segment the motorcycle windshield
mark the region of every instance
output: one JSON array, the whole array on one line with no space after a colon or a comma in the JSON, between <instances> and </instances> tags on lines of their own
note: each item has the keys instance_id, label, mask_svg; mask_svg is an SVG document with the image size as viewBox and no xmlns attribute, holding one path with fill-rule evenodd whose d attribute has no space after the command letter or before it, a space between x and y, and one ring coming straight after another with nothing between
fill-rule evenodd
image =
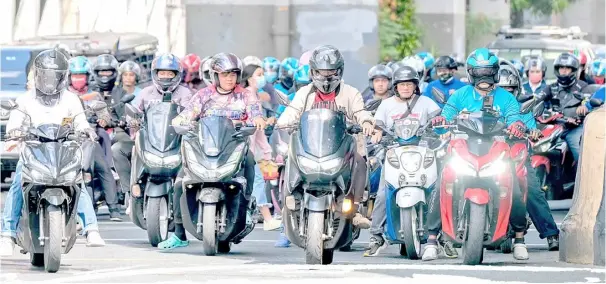
<instances>
[{"instance_id":1,"label":"motorcycle windshield","mask_svg":"<svg viewBox=\"0 0 606 284\"><path fill-rule=\"evenodd\" d=\"M40 138L41 142L45 142L56 141L59 139L66 138L70 131L69 127L56 124L42 124L35 128L34 134Z\"/></svg>"},{"instance_id":2,"label":"motorcycle windshield","mask_svg":"<svg viewBox=\"0 0 606 284\"><path fill-rule=\"evenodd\" d=\"M50 143L31 144L27 144L27 148L32 155L27 159L33 159L37 161L37 165L45 167L51 178L57 178L63 169L67 168L69 164L73 162L78 153L78 147L65 147L62 143L56 142L48 142Z\"/></svg>"},{"instance_id":3,"label":"motorcycle windshield","mask_svg":"<svg viewBox=\"0 0 606 284\"><path fill-rule=\"evenodd\" d=\"M149 142L153 148L161 152L167 151L177 146L179 136L175 131L171 123L172 119L178 115L178 105L168 102L159 103L153 104L146 110L145 118Z\"/></svg>"},{"instance_id":4,"label":"motorcycle windshield","mask_svg":"<svg viewBox=\"0 0 606 284\"><path fill-rule=\"evenodd\" d=\"M225 117L219 116L207 116L199 120L199 133L200 145L202 145L203 151L207 156L214 157L218 156L226 147L230 142L234 140L233 136L236 132L231 120Z\"/></svg>"},{"instance_id":5,"label":"motorcycle windshield","mask_svg":"<svg viewBox=\"0 0 606 284\"><path fill-rule=\"evenodd\" d=\"M339 148L346 134L346 127L345 118L342 113L333 111L328 109L313 109L303 113L301 117L299 138L305 152L317 158L324 157L335 153Z\"/></svg>"},{"instance_id":6,"label":"motorcycle windshield","mask_svg":"<svg viewBox=\"0 0 606 284\"><path fill-rule=\"evenodd\" d=\"M484 111L485 112L475 112L459 115L458 119L457 124L462 131L468 132L470 131L477 134L481 135L500 134L506 127L505 123L502 122L500 117Z\"/></svg>"},{"instance_id":7,"label":"motorcycle windshield","mask_svg":"<svg viewBox=\"0 0 606 284\"><path fill-rule=\"evenodd\" d=\"M407 118L394 121L394 131L397 137L406 141L413 139L416 135L420 127L420 123L419 119L415 118Z\"/></svg>"}]
</instances>

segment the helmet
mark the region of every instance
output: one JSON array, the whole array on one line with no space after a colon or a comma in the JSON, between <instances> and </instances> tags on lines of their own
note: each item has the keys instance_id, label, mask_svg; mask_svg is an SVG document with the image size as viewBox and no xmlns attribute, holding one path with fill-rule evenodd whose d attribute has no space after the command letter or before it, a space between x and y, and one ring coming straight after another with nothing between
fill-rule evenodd
<instances>
[{"instance_id":1,"label":"helmet","mask_svg":"<svg viewBox=\"0 0 606 284\"><path fill-rule=\"evenodd\" d=\"M95 64L93 68L93 73L95 80L96 84L104 91L108 91L112 89L117 78L118 74L117 75L118 67L118 62L114 56L109 54L105 54L97 56ZM98 75L100 71L113 71L112 75L102 76Z\"/></svg>"},{"instance_id":2,"label":"helmet","mask_svg":"<svg viewBox=\"0 0 606 284\"><path fill-rule=\"evenodd\" d=\"M202 79L207 86L212 85L212 81L210 73L211 69L212 57L206 57L200 61L202 61L202 62L200 66L199 72L202 77Z\"/></svg>"},{"instance_id":3,"label":"helmet","mask_svg":"<svg viewBox=\"0 0 606 284\"><path fill-rule=\"evenodd\" d=\"M263 70L267 81L272 84L276 82L278 78L278 73L280 66L280 61L274 57L267 57L263 59L262 66Z\"/></svg>"},{"instance_id":4,"label":"helmet","mask_svg":"<svg viewBox=\"0 0 606 284\"><path fill-rule=\"evenodd\" d=\"M572 54L568 53L563 53L558 56L554 62L554 73L557 78L558 83L563 86L570 86L576 83L577 77L577 72L580 67L580 63L578 58ZM571 73L567 75L562 75L559 71L560 67L567 67L572 69Z\"/></svg>"},{"instance_id":5,"label":"helmet","mask_svg":"<svg viewBox=\"0 0 606 284\"><path fill-rule=\"evenodd\" d=\"M282 61L280 65L278 78L283 86L289 89L293 87L294 79L294 75L297 71L299 62L296 58L291 57L287 57Z\"/></svg>"},{"instance_id":6,"label":"helmet","mask_svg":"<svg viewBox=\"0 0 606 284\"><path fill-rule=\"evenodd\" d=\"M524 68L524 72L528 78L529 72L531 68L536 67L541 69L543 73L543 78L545 77L547 69L547 66L544 61L541 57L535 57L530 57L526 62Z\"/></svg>"},{"instance_id":7,"label":"helmet","mask_svg":"<svg viewBox=\"0 0 606 284\"><path fill-rule=\"evenodd\" d=\"M310 59L310 65L312 80L315 87L323 93L330 93L336 90L336 89L340 84L344 70L344 60L340 52L336 47L329 45L323 45L318 47L314 50ZM329 76L325 76L320 73L321 70L336 70L336 74Z\"/></svg>"},{"instance_id":8,"label":"helmet","mask_svg":"<svg viewBox=\"0 0 606 284\"><path fill-rule=\"evenodd\" d=\"M392 69L384 65L381 64L373 66L368 72L369 82L369 88L374 91L373 80L378 77L382 77L386 78L389 82L388 89L391 88L391 84L393 77L393 73Z\"/></svg>"},{"instance_id":9,"label":"helmet","mask_svg":"<svg viewBox=\"0 0 606 284\"><path fill-rule=\"evenodd\" d=\"M303 86L310 84L312 80L311 81L310 72L310 65L306 64L299 67L294 75L294 80L295 88L298 89Z\"/></svg>"},{"instance_id":10,"label":"helmet","mask_svg":"<svg viewBox=\"0 0 606 284\"><path fill-rule=\"evenodd\" d=\"M70 74L90 74L91 72L91 68L89 60L86 57L82 56L78 56L69 60L69 70Z\"/></svg>"},{"instance_id":11,"label":"helmet","mask_svg":"<svg viewBox=\"0 0 606 284\"><path fill-rule=\"evenodd\" d=\"M141 70L140 66L136 63L132 61L129 60L124 62L120 64L119 69L119 74L121 79L123 73L126 72L131 72L135 73L137 83L140 80L141 76Z\"/></svg>"},{"instance_id":12,"label":"helmet","mask_svg":"<svg viewBox=\"0 0 606 284\"><path fill-rule=\"evenodd\" d=\"M237 56L232 53L220 53L215 55L212 59L210 69L212 73L211 75L211 79L214 85L218 87L219 81L219 73L233 72L237 73L237 78L236 83L240 84L241 80L243 67L241 60Z\"/></svg>"},{"instance_id":13,"label":"helmet","mask_svg":"<svg viewBox=\"0 0 606 284\"><path fill-rule=\"evenodd\" d=\"M262 62L258 57L254 56L246 56L242 61L244 66L251 65L255 65L261 67L263 63Z\"/></svg>"},{"instance_id":14,"label":"helmet","mask_svg":"<svg viewBox=\"0 0 606 284\"><path fill-rule=\"evenodd\" d=\"M606 77L606 59L597 59L592 62L592 64L590 70L591 74L596 82L596 84L604 84L604 77Z\"/></svg>"},{"instance_id":15,"label":"helmet","mask_svg":"<svg viewBox=\"0 0 606 284\"><path fill-rule=\"evenodd\" d=\"M442 56L438 57L434 64L434 68L441 68L454 69L454 70L458 69L458 65L456 61L453 57L449 56Z\"/></svg>"},{"instance_id":16,"label":"helmet","mask_svg":"<svg viewBox=\"0 0 606 284\"><path fill-rule=\"evenodd\" d=\"M309 50L305 52L304 52L299 59L299 64L302 65L308 65L309 63L309 61L313 52L313 50Z\"/></svg>"},{"instance_id":17,"label":"helmet","mask_svg":"<svg viewBox=\"0 0 606 284\"><path fill-rule=\"evenodd\" d=\"M35 87L39 93L46 95L56 95L66 88L66 84L68 76L69 64L67 57L62 53L57 50L54 49L50 50L46 50L39 53L34 60L34 67L35 73L34 75Z\"/></svg>"},{"instance_id":18,"label":"helmet","mask_svg":"<svg viewBox=\"0 0 606 284\"><path fill-rule=\"evenodd\" d=\"M411 66L404 66L399 69L393 73L393 92L399 96L399 94L397 90L397 84L398 84L402 82L411 82L415 83L416 87L416 93L420 95L420 90L418 84L419 86L420 79L419 75L416 69Z\"/></svg>"},{"instance_id":19,"label":"helmet","mask_svg":"<svg viewBox=\"0 0 606 284\"><path fill-rule=\"evenodd\" d=\"M493 86L499 82L499 58L493 53L486 48L479 48L472 52L468 57L466 61L466 69L469 82L476 87L481 83L487 83L492 86L484 90L486 91L492 90Z\"/></svg>"},{"instance_id":20,"label":"helmet","mask_svg":"<svg viewBox=\"0 0 606 284\"><path fill-rule=\"evenodd\" d=\"M513 88L512 94L517 97L520 93L521 85L521 79L518 71L508 64L504 63L504 64L500 65L499 74L499 79L498 86L502 87L506 87Z\"/></svg>"},{"instance_id":21,"label":"helmet","mask_svg":"<svg viewBox=\"0 0 606 284\"><path fill-rule=\"evenodd\" d=\"M394 62L386 66L389 67L394 72L401 68L402 67L407 66L406 64L400 61L396 61L398 62Z\"/></svg>"},{"instance_id":22,"label":"helmet","mask_svg":"<svg viewBox=\"0 0 606 284\"><path fill-rule=\"evenodd\" d=\"M519 73L522 77L524 73L524 65L520 60L514 59L510 61L514 66Z\"/></svg>"},{"instance_id":23,"label":"helmet","mask_svg":"<svg viewBox=\"0 0 606 284\"><path fill-rule=\"evenodd\" d=\"M416 55L416 56L420 58L423 62L425 67L425 70L429 70L433 68L435 61L435 60L432 54L428 52L421 52Z\"/></svg>"},{"instance_id":24,"label":"helmet","mask_svg":"<svg viewBox=\"0 0 606 284\"><path fill-rule=\"evenodd\" d=\"M200 75L198 74L201 65L201 61L200 57L194 54L188 54L183 58L181 62L183 70L185 74L183 77L184 82L188 83L193 81L195 79L199 79Z\"/></svg>"},{"instance_id":25,"label":"helmet","mask_svg":"<svg viewBox=\"0 0 606 284\"><path fill-rule=\"evenodd\" d=\"M152 81L154 85L159 92L163 94L169 92L173 92L180 84L183 71L181 63L177 56L170 54L164 54L155 58L152 63L151 68ZM172 71L175 73L175 77L168 79L160 79L158 76L158 72L163 70Z\"/></svg>"},{"instance_id":26,"label":"helmet","mask_svg":"<svg viewBox=\"0 0 606 284\"><path fill-rule=\"evenodd\" d=\"M415 69L417 72L421 80L424 80L425 70L425 64L421 58L417 56L408 56L410 57L405 57L401 62L405 65L409 66Z\"/></svg>"},{"instance_id":27,"label":"helmet","mask_svg":"<svg viewBox=\"0 0 606 284\"><path fill-rule=\"evenodd\" d=\"M584 66L585 65L587 64L588 60L587 54L584 51L580 50L575 50L571 53L574 55L578 58L580 65Z\"/></svg>"},{"instance_id":28,"label":"helmet","mask_svg":"<svg viewBox=\"0 0 606 284\"><path fill-rule=\"evenodd\" d=\"M71 54L68 50L69 50L69 47L67 45L63 44L59 44L55 46L55 49L59 52L63 54L68 60L68 61L73 58Z\"/></svg>"}]
</instances>

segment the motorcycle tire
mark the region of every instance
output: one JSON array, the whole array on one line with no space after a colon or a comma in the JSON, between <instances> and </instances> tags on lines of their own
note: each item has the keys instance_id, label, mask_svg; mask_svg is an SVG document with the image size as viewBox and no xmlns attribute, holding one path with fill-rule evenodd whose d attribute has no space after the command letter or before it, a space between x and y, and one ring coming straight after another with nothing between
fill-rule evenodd
<instances>
[{"instance_id":1,"label":"motorcycle tire","mask_svg":"<svg viewBox=\"0 0 606 284\"><path fill-rule=\"evenodd\" d=\"M58 271L60 266L63 234L64 228L63 213L61 207L50 204L47 204L44 213L45 213L44 220L44 232L48 237L44 244L44 270L50 273L54 273Z\"/></svg>"},{"instance_id":2,"label":"motorcycle tire","mask_svg":"<svg viewBox=\"0 0 606 284\"><path fill-rule=\"evenodd\" d=\"M418 220L416 207L409 207L407 208L400 208L400 219L402 231L402 237L405 243L406 254L410 260L414 260L418 259L421 255L421 245L419 237L417 232L418 224Z\"/></svg>"},{"instance_id":3,"label":"motorcycle tire","mask_svg":"<svg viewBox=\"0 0 606 284\"><path fill-rule=\"evenodd\" d=\"M332 250L325 250L323 237L325 224L324 223L324 212L319 212L309 211L307 218L306 243L305 248L306 264L327 264L332 263Z\"/></svg>"},{"instance_id":4,"label":"motorcycle tire","mask_svg":"<svg viewBox=\"0 0 606 284\"><path fill-rule=\"evenodd\" d=\"M157 247L159 243L167 239L169 231L169 216L170 208L168 208L168 203L166 195L161 197L149 197L147 201L146 208L146 222L147 232L148 238L152 247Z\"/></svg>"},{"instance_id":5,"label":"motorcycle tire","mask_svg":"<svg viewBox=\"0 0 606 284\"><path fill-rule=\"evenodd\" d=\"M205 255L210 256L214 256L217 252L218 243L216 225L216 203L209 203L203 205L203 225L202 223L203 231L203 250Z\"/></svg>"},{"instance_id":6,"label":"motorcycle tire","mask_svg":"<svg viewBox=\"0 0 606 284\"><path fill-rule=\"evenodd\" d=\"M468 211L466 239L464 240L463 249L463 263L467 265L477 265L481 263L483 259L484 248L483 246L485 225L486 223L486 209L485 205L480 205L470 202Z\"/></svg>"}]
</instances>

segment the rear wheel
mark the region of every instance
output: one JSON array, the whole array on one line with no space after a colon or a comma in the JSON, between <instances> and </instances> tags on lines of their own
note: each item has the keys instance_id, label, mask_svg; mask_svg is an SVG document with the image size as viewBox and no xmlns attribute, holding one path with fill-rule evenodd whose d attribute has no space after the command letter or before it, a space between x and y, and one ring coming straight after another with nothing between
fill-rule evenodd
<instances>
[{"instance_id":1,"label":"rear wheel","mask_svg":"<svg viewBox=\"0 0 606 284\"><path fill-rule=\"evenodd\" d=\"M483 259L483 253L484 247L483 247L485 223L486 214L485 213L485 205L480 205L470 202L469 203L469 209L467 219L467 224L466 237L463 244L463 263L469 265L477 265L481 263Z\"/></svg>"},{"instance_id":2,"label":"rear wheel","mask_svg":"<svg viewBox=\"0 0 606 284\"><path fill-rule=\"evenodd\" d=\"M148 238L152 247L157 247L159 243L167 239L169 230L168 226L169 220L169 211L168 204L166 195L161 197L149 197L147 202L146 211L146 222L147 232Z\"/></svg>"},{"instance_id":3,"label":"rear wheel","mask_svg":"<svg viewBox=\"0 0 606 284\"><path fill-rule=\"evenodd\" d=\"M48 237L44 244L44 265L45 271L52 273L56 272L59 270L61 259L61 253L63 233L63 228L65 225L63 221L63 214L61 207L49 204L45 208L45 218L44 222L45 226L44 231Z\"/></svg>"},{"instance_id":4,"label":"rear wheel","mask_svg":"<svg viewBox=\"0 0 606 284\"><path fill-rule=\"evenodd\" d=\"M203 208L203 246L204 254L208 256L214 256L217 252L218 243L216 236L216 203L211 203L209 204L204 204Z\"/></svg>"},{"instance_id":5,"label":"rear wheel","mask_svg":"<svg viewBox=\"0 0 606 284\"><path fill-rule=\"evenodd\" d=\"M416 207L411 207L407 208L400 208L400 218L402 234L403 239L405 243L405 247L408 258L414 260L418 259L421 254L421 245L419 237L417 233L418 223L417 212Z\"/></svg>"},{"instance_id":6,"label":"rear wheel","mask_svg":"<svg viewBox=\"0 0 606 284\"><path fill-rule=\"evenodd\" d=\"M320 212L308 211L307 222L306 244L305 248L306 260L306 264L325 264L324 262L325 258L324 253L324 242L323 238L324 230L324 212ZM332 262L332 254L330 258L330 262Z\"/></svg>"}]
</instances>

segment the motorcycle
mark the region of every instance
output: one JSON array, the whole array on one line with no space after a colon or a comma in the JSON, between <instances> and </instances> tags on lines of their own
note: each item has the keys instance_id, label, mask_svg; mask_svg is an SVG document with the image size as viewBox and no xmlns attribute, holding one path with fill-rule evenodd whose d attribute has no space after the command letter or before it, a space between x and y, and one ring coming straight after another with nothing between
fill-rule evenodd
<instances>
[{"instance_id":1,"label":"motorcycle","mask_svg":"<svg viewBox=\"0 0 606 284\"><path fill-rule=\"evenodd\" d=\"M59 270L61 259L61 254L67 254L72 248L76 240L76 210L81 188L83 187L81 141L88 135L82 134L75 134L72 125L73 118L64 118L62 124L45 124L21 130L22 136L12 137L6 140L20 140L24 142L24 146L20 154L20 159L23 163L22 175L24 204L19 222L17 234L17 244L23 248L23 252L29 252L30 262L33 266L44 266L45 271L53 273ZM12 101L2 101L1 108L10 111L17 110L18 105ZM24 113L30 121L32 117Z\"/></svg>"},{"instance_id":2,"label":"motorcycle","mask_svg":"<svg viewBox=\"0 0 606 284\"><path fill-rule=\"evenodd\" d=\"M231 249L231 243L237 244L253 230L255 225L252 218L256 209L255 199L247 189L247 183L244 173L245 160L249 151L249 141L248 137L256 132L256 127L245 127L240 124L235 125L231 120L225 117L213 116L207 116L199 120L196 131L187 129L188 134L184 135L181 150L184 162L183 194L180 201L184 228L190 233L203 242L203 250L205 255L212 256L218 253L228 253Z\"/></svg>"},{"instance_id":3,"label":"motorcycle","mask_svg":"<svg viewBox=\"0 0 606 284\"><path fill-rule=\"evenodd\" d=\"M161 242L168 238L168 233L174 231L173 214L173 190L174 183L182 163L180 148L181 144L181 137L171 125L171 120L179 114L179 106L171 102L170 95L165 95L163 101L150 105L145 112L142 126L134 139L135 143L131 165L131 218L136 225L146 231L151 245L155 248ZM138 120L141 114L138 109L129 104L125 109L125 113L129 121Z\"/></svg>"},{"instance_id":4,"label":"motorcycle","mask_svg":"<svg viewBox=\"0 0 606 284\"><path fill-rule=\"evenodd\" d=\"M346 133L347 128L344 114L328 109L317 108L302 113L298 129L291 135L289 153L284 175L286 181L283 196L283 221L285 234L291 242L304 249L307 264L330 264L333 260L334 250L344 246L352 241L352 219L355 212L353 204L354 195L350 181L354 161L355 141L352 136Z\"/></svg>"},{"instance_id":5,"label":"motorcycle","mask_svg":"<svg viewBox=\"0 0 606 284\"><path fill-rule=\"evenodd\" d=\"M421 244L425 234L424 224L427 194L434 188L438 172L436 158L437 154L447 145L447 141L440 143L439 137L435 138L426 132L427 127L421 127L419 119L412 114L406 118L394 121L394 133L390 135L388 131L386 146L388 150L386 154L387 159L385 165L386 199L386 220L385 235L390 242L400 244L400 255L413 259L418 259L421 255Z\"/></svg>"}]
</instances>

